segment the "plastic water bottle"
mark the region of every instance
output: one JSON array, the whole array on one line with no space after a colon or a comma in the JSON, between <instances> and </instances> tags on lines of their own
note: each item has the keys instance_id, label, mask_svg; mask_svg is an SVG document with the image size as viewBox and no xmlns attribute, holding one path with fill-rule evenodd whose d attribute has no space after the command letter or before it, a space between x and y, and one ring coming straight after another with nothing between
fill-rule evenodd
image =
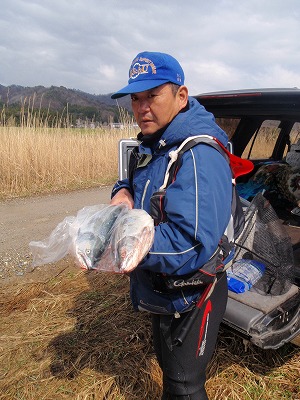
<instances>
[{"instance_id":1,"label":"plastic water bottle","mask_svg":"<svg viewBox=\"0 0 300 400\"><path fill-rule=\"evenodd\" d=\"M251 288L262 276L265 270L265 265L258 261L245 259L240 259L235 262L227 271L227 275L228 289L236 293L243 293Z\"/></svg>"}]
</instances>

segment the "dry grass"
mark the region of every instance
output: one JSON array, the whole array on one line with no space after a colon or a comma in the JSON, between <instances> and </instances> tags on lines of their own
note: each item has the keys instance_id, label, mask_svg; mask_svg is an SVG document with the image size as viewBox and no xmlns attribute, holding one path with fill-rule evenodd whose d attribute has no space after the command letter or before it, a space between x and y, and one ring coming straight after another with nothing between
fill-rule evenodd
<instances>
[{"instance_id":1,"label":"dry grass","mask_svg":"<svg viewBox=\"0 0 300 400\"><path fill-rule=\"evenodd\" d=\"M118 142L121 138L129 134L123 130L88 130L44 128L40 129L13 127L0 127L0 198L4 198L75 189L109 184L117 179L117 168L118 160L117 156Z\"/></svg>"},{"instance_id":2,"label":"dry grass","mask_svg":"<svg viewBox=\"0 0 300 400\"><path fill-rule=\"evenodd\" d=\"M50 400L58 399L137 400L159 400L161 393L161 373L152 350L149 315L145 313L133 313L128 292L128 279L123 276L95 273L85 273L78 270L71 262L70 266L59 275L45 282L29 283L5 288L1 289L0 313L1 311L0 399L24 399L28 400L45 399ZM299 349L292 345L287 345L276 351L265 351L252 347L245 351L242 340L222 329L220 333L215 355L209 367L207 387L210 399L247 400L258 400L297 399L300 383L300 358ZM57 264L58 271L63 268L63 262Z\"/></svg>"},{"instance_id":3,"label":"dry grass","mask_svg":"<svg viewBox=\"0 0 300 400\"><path fill-rule=\"evenodd\" d=\"M128 399L159 398L160 384L160 374L150 347L150 335L149 320L145 315L132 313L128 293L128 280L123 276L85 274L78 271L69 271L59 278L53 279L46 283L33 283L16 287L14 293L5 290L1 297L1 364L0 399Z\"/></svg>"}]
</instances>

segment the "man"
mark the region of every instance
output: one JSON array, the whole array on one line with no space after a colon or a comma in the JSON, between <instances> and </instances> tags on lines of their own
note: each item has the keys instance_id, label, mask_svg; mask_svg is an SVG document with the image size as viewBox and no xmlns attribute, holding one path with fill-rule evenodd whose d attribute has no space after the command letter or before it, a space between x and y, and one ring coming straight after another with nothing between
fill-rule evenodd
<instances>
[{"instance_id":1,"label":"man","mask_svg":"<svg viewBox=\"0 0 300 400\"><path fill-rule=\"evenodd\" d=\"M155 352L163 372L163 400L197 400L208 399L204 386L206 379L206 367L212 356L215 346L220 323L225 311L227 299L227 282L225 273L218 274L218 281L210 297L203 296L207 291L207 285L184 286L176 290L165 289L164 282L165 277L184 277L194 273L213 256L230 220L232 187L232 177L229 165L225 158L213 148L202 143L184 153L175 180L166 188L163 211L166 217L164 221L156 226L153 246L148 254L134 271L130 275L131 297L135 310L145 310L152 313L153 336ZM169 158L170 151L175 149L187 138L197 135L209 135L215 137L226 147L227 135L216 125L213 115L209 113L194 99L188 95L188 90L184 83L184 73L178 61L168 54L153 52L142 52L136 56L130 67L128 85L112 95L112 99L131 94L133 113L141 131L137 137L140 143L132 179L127 179L117 182L113 189L111 204L125 203L132 208L141 208L151 214L151 196L158 191L164 180ZM182 343L176 342L192 314L196 303L202 298L202 304Z\"/></svg>"}]
</instances>

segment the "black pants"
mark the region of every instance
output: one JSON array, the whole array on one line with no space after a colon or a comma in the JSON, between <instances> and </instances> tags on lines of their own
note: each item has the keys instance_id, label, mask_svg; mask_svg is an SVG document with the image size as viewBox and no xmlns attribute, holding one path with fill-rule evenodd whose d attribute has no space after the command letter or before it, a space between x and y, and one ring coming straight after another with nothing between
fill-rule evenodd
<instances>
[{"instance_id":1,"label":"black pants","mask_svg":"<svg viewBox=\"0 0 300 400\"><path fill-rule=\"evenodd\" d=\"M159 364L163 372L163 395L162 400L204 400L208 399L204 385L206 380L206 369L208 364L212 357L215 347L220 324L222 320L226 307L228 293L227 288L227 284L226 273L223 273L217 283L211 296L204 303L200 309L195 320L184 341L180 346L174 344L174 338L176 338L186 320L189 316L190 312L182 314L180 318L164 315L153 315L152 322L154 347Z\"/></svg>"}]
</instances>

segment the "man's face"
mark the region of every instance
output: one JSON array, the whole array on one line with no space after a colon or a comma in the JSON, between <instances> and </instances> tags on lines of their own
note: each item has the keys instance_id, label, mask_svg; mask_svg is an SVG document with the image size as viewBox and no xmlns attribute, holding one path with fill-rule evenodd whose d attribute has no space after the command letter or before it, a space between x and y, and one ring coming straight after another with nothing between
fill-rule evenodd
<instances>
[{"instance_id":1,"label":"man's face","mask_svg":"<svg viewBox=\"0 0 300 400\"><path fill-rule=\"evenodd\" d=\"M186 106L188 98L188 92L186 86L180 86L176 94L173 93L172 88L172 84L165 84L150 90L133 94L131 96L133 113L142 133L145 135L150 135L156 132L165 126Z\"/></svg>"}]
</instances>

